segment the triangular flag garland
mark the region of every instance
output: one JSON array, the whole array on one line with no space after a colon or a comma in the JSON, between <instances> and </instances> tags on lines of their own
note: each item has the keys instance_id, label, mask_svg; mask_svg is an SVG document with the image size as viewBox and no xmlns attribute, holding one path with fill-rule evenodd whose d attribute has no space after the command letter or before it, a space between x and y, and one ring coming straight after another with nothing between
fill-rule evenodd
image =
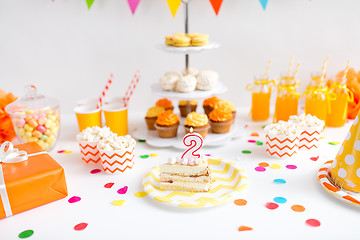
<instances>
[{"instance_id":1,"label":"triangular flag garland","mask_svg":"<svg viewBox=\"0 0 360 240\"><path fill-rule=\"evenodd\" d=\"M222 4L223 0L210 0L210 2L216 14L217 16L218 14L218 13Z\"/></svg>"},{"instance_id":2,"label":"triangular flag garland","mask_svg":"<svg viewBox=\"0 0 360 240\"><path fill-rule=\"evenodd\" d=\"M180 5L181 1L182 0L167 0L167 2L168 4L173 17L175 17L177 11Z\"/></svg>"},{"instance_id":3,"label":"triangular flag garland","mask_svg":"<svg viewBox=\"0 0 360 240\"><path fill-rule=\"evenodd\" d=\"M88 8L89 9L90 9L92 5L95 0L86 0L86 1Z\"/></svg>"},{"instance_id":4,"label":"triangular flag garland","mask_svg":"<svg viewBox=\"0 0 360 240\"><path fill-rule=\"evenodd\" d=\"M132 14L134 14L137 8L140 1L141 0L127 0L127 1L132 12Z\"/></svg>"},{"instance_id":5,"label":"triangular flag garland","mask_svg":"<svg viewBox=\"0 0 360 240\"><path fill-rule=\"evenodd\" d=\"M266 10L266 5L267 7L268 0L259 0L264 10Z\"/></svg>"}]
</instances>

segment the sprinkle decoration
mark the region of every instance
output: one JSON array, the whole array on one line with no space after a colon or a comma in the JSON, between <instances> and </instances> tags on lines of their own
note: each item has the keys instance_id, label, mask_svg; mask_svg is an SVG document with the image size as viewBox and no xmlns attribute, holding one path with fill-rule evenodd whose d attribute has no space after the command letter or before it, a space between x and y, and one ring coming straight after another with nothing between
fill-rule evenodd
<instances>
[{"instance_id":1,"label":"sprinkle decoration","mask_svg":"<svg viewBox=\"0 0 360 240\"><path fill-rule=\"evenodd\" d=\"M68 201L70 203L75 203L80 201L81 199L81 197L75 196L71 197Z\"/></svg>"},{"instance_id":2,"label":"sprinkle decoration","mask_svg":"<svg viewBox=\"0 0 360 240\"><path fill-rule=\"evenodd\" d=\"M297 166L293 165L286 165L286 168L290 169L294 170L292 169L297 169Z\"/></svg>"},{"instance_id":3,"label":"sprinkle decoration","mask_svg":"<svg viewBox=\"0 0 360 240\"><path fill-rule=\"evenodd\" d=\"M270 168L275 169L280 169L281 167L281 165L277 164L272 164L270 167Z\"/></svg>"},{"instance_id":4,"label":"sprinkle decoration","mask_svg":"<svg viewBox=\"0 0 360 240\"><path fill-rule=\"evenodd\" d=\"M265 205L265 207L271 210L274 210L278 208L280 206L278 204L271 202L267 202Z\"/></svg>"},{"instance_id":5,"label":"sprinkle decoration","mask_svg":"<svg viewBox=\"0 0 360 240\"><path fill-rule=\"evenodd\" d=\"M243 199L236 199L235 201L234 199L234 204L238 206L243 206L247 205L247 200Z\"/></svg>"},{"instance_id":6,"label":"sprinkle decoration","mask_svg":"<svg viewBox=\"0 0 360 240\"><path fill-rule=\"evenodd\" d=\"M276 197L273 199L275 203L282 204L286 203L287 201L287 199L283 197Z\"/></svg>"},{"instance_id":7,"label":"sprinkle decoration","mask_svg":"<svg viewBox=\"0 0 360 240\"><path fill-rule=\"evenodd\" d=\"M139 192L136 192L135 195L136 197L140 198L144 197L148 195L149 194L143 191Z\"/></svg>"},{"instance_id":8,"label":"sprinkle decoration","mask_svg":"<svg viewBox=\"0 0 360 240\"><path fill-rule=\"evenodd\" d=\"M87 228L88 224L89 223L80 223L74 226L74 230L79 231L81 231Z\"/></svg>"},{"instance_id":9,"label":"sprinkle decoration","mask_svg":"<svg viewBox=\"0 0 360 240\"><path fill-rule=\"evenodd\" d=\"M34 231L32 230L26 230L22 232L17 236L21 239L23 239L31 237L34 233Z\"/></svg>"},{"instance_id":10,"label":"sprinkle decoration","mask_svg":"<svg viewBox=\"0 0 360 240\"><path fill-rule=\"evenodd\" d=\"M101 169L94 169L90 171L91 174L95 174L101 172Z\"/></svg>"},{"instance_id":11,"label":"sprinkle decoration","mask_svg":"<svg viewBox=\"0 0 360 240\"><path fill-rule=\"evenodd\" d=\"M73 152L71 151L65 151L62 153L67 154L69 154Z\"/></svg>"},{"instance_id":12,"label":"sprinkle decoration","mask_svg":"<svg viewBox=\"0 0 360 240\"><path fill-rule=\"evenodd\" d=\"M140 158L144 159L149 158L149 155L140 155Z\"/></svg>"},{"instance_id":13,"label":"sprinkle decoration","mask_svg":"<svg viewBox=\"0 0 360 240\"><path fill-rule=\"evenodd\" d=\"M339 145L341 143L339 142L330 142L327 144L334 145Z\"/></svg>"},{"instance_id":14,"label":"sprinkle decoration","mask_svg":"<svg viewBox=\"0 0 360 240\"><path fill-rule=\"evenodd\" d=\"M290 207L292 208L291 209L296 212L304 212L305 211L305 207L304 207L301 205L294 205Z\"/></svg>"},{"instance_id":15,"label":"sprinkle decoration","mask_svg":"<svg viewBox=\"0 0 360 240\"><path fill-rule=\"evenodd\" d=\"M125 202L125 200L114 200L113 202L112 200L112 204L115 206L122 206Z\"/></svg>"},{"instance_id":16,"label":"sprinkle decoration","mask_svg":"<svg viewBox=\"0 0 360 240\"><path fill-rule=\"evenodd\" d=\"M313 219L308 219L307 221L306 219L306 224L313 227L319 227L321 224L319 220Z\"/></svg>"},{"instance_id":17,"label":"sprinkle decoration","mask_svg":"<svg viewBox=\"0 0 360 240\"><path fill-rule=\"evenodd\" d=\"M120 194L126 194L127 190L128 190L128 186L124 186L123 188L118 189L117 193Z\"/></svg>"},{"instance_id":18,"label":"sprinkle decoration","mask_svg":"<svg viewBox=\"0 0 360 240\"><path fill-rule=\"evenodd\" d=\"M254 169L259 172L263 172L266 171L266 168L262 167L263 166L259 166Z\"/></svg>"},{"instance_id":19,"label":"sprinkle decoration","mask_svg":"<svg viewBox=\"0 0 360 240\"><path fill-rule=\"evenodd\" d=\"M64 150L61 150L57 151L57 153L62 153L66 151Z\"/></svg>"},{"instance_id":20,"label":"sprinkle decoration","mask_svg":"<svg viewBox=\"0 0 360 240\"><path fill-rule=\"evenodd\" d=\"M273 182L277 184L286 184L286 181L283 179L274 179L274 181Z\"/></svg>"},{"instance_id":21,"label":"sprinkle decoration","mask_svg":"<svg viewBox=\"0 0 360 240\"><path fill-rule=\"evenodd\" d=\"M150 157L157 157L160 156L156 153L152 153L151 152Z\"/></svg>"},{"instance_id":22,"label":"sprinkle decoration","mask_svg":"<svg viewBox=\"0 0 360 240\"><path fill-rule=\"evenodd\" d=\"M317 161L319 158L319 156L315 157L310 157L310 160L315 161Z\"/></svg>"},{"instance_id":23,"label":"sprinkle decoration","mask_svg":"<svg viewBox=\"0 0 360 240\"><path fill-rule=\"evenodd\" d=\"M212 155L210 154L205 154L205 156L210 157Z\"/></svg>"},{"instance_id":24,"label":"sprinkle decoration","mask_svg":"<svg viewBox=\"0 0 360 240\"><path fill-rule=\"evenodd\" d=\"M246 226L240 226L238 229L238 231L248 231L253 230L253 228Z\"/></svg>"},{"instance_id":25,"label":"sprinkle decoration","mask_svg":"<svg viewBox=\"0 0 360 240\"><path fill-rule=\"evenodd\" d=\"M109 183L107 183L103 186L106 188L110 188L115 184L111 182Z\"/></svg>"},{"instance_id":26,"label":"sprinkle decoration","mask_svg":"<svg viewBox=\"0 0 360 240\"><path fill-rule=\"evenodd\" d=\"M249 143L256 143L256 140L248 140Z\"/></svg>"},{"instance_id":27,"label":"sprinkle decoration","mask_svg":"<svg viewBox=\"0 0 360 240\"><path fill-rule=\"evenodd\" d=\"M255 132L251 133L251 136L259 137L259 133Z\"/></svg>"},{"instance_id":28,"label":"sprinkle decoration","mask_svg":"<svg viewBox=\"0 0 360 240\"><path fill-rule=\"evenodd\" d=\"M259 166L264 167L268 167L269 165L269 164L265 162L262 162L258 164Z\"/></svg>"},{"instance_id":29,"label":"sprinkle decoration","mask_svg":"<svg viewBox=\"0 0 360 240\"><path fill-rule=\"evenodd\" d=\"M250 154L253 153L249 150L243 150L242 153L245 154Z\"/></svg>"},{"instance_id":30,"label":"sprinkle decoration","mask_svg":"<svg viewBox=\"0 0 360 240\"><path fill-rule=\"evenodd\" d=\"M263 145L263 142L259 141L256 141L256 145L260 146Z\"/></svg>"},{"instance_id":31,"label":"sprinkle decoration","mask_svg":"<svg viewBox=\"0 0 360 240\"><path fill-rule=\"evenodd\" d=\"M146 140L140 139L139 138L138 142L146 142Z\"/></svg>"}]
</instances>

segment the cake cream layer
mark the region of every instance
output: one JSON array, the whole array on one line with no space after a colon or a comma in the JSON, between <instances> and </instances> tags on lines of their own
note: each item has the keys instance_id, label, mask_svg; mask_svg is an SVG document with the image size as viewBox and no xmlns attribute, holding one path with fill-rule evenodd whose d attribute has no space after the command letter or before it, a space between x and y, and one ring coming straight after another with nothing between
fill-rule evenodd
<instances>
[{"instance_id":1,"label":"cake cream layer","mask_svg":"<svg viewBox=\"0 0 360 240\"><path fill-rule=\"evenodd\" d=\"M185 191L202 192L206 192L210 190L211 184L210 182L175 182L175 181L171 183L167 182L160 182L160 189L166 190L179 191Z\"/></svg>"},{"instance_id":2,"label":"cake cream layer","mask_svg":"<svg viewBox=\"0 0 360 240\"><path fill-rule=\"evenodd\" d=\"M209 174L200 176L191 176L193 177L187 176L182 176L169 174L165 173L161 173L160 176L160 181L163 182L172 182L170 181L177 182L210 182L211 180L211 178Z\"/></svg>"},{"instance_id":3,"label":"cake cream layer","mask_svg":"<svg viewBox=\"0 0 360 240\"><path fill-rule=\"evenodd\" d=\"M170 175L174 175L175 174L181 176L196 176L209 175L209 170L207 162L205 162L207 161L203 162L198 165L190 166L186 165L182 165L178 163L172 164L167 163L160 165L160 174L162 173L166 173Z\"/></svg>"}]
</instances>

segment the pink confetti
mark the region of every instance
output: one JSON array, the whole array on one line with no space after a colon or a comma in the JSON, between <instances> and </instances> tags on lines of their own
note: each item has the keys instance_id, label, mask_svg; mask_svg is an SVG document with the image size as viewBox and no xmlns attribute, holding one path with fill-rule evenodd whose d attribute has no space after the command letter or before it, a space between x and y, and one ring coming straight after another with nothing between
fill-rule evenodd
<instances>
[{"instance_id":1,"label":"pink confetti","mask_svg":"<svg viewBox=\"0 0 360 240\"><path fill-rule=\"evenodd\" d=\"M277 209L279 206L278 204L271 202L267 202L265 205L265 207L271 210Z\"/></svg>"},{"instance_id":2,"label":"pink confetti","mask_svg":"<svg viewBox=\"0 0 360 240\"><path fill-rule=\"evenodd\" d=\"M81 200L81 197L75 196L71 197L68 201L70 203L75 203Z\"/></svg>"},{"instance_id":3,"label":"pink confetti","mask_svg":"<svg viewBox=\"0 0 360 240\"><path fill-rule=\"evenodd\" d=\"M255 140L248 140L249 143L255 143L257 141Z\"/></svg>"},{"instance_id":4,"label":"pink confetti","mask_svg":"<svg viewBox=\"0 0 360 240\"><path fill-rule=\"evenodd\" d=\"M61 150L57 151L57 153L62 153L66 151L64 150Z\"/></svg>"},{"instance_id":5,"label":"pink confetti","mask_svg":"<svg viewBox=\"0 0 360 240\"><path fill-rule=\"evenodd\" d=\"M126 187L121 188L116 192L119 194L126 194L127 190L128 190L128 186L124 186Z\"/></svg>"},{"instance_id":6,"label":"pink confetti","mask_svg":"<svg viewBox=\"0 0 360 240\"><path fill-rule=\"evenodd\" d=\"M92 171L89 173L94 174L101 172L101 169L92 169L94 170L90 170Z\"/></svg>"},{"instance_id":7,"label":"pink confetti","mask_svg":"<svg viewBox=\"0 0 360 240\"><path fill-rule=\"evenodd\" d=\"M313 219L308 219L307 221L306 219L306 224L308 224L310 226L315 227L319 227L321 224L319 220Z\"/></svg>"},{"instance_id":8,"label":"pink confetti","mask_svg":"<svg viewBox=\"0 0 360 240\"><path fill-rule=\"evenodd\" d=\"M106 184L103 186L106 188L110 188L115 184L111 182Z\"/></svg>"},{"instance_id":9,"label":"pink confetti","mask_svg":"<svg viewBox=\"0 0 360 240\"><path fill-rule=\"evenodd\" d=\"M211 154L205 154L205 156L211 156Z\"/></svg>"},{"instance_id":10,"label":"pink confetti","mask_svg":"<svg viewBox=\"0 0 360 240\"><path fill-rule=\"evenodd\" d=\"M247 123L245 126L244 124L244 128L247 128L248 127Z\"/></svg>"},{"instance_id":11,"label":"pink confetti","mask_svg":"<svg viewBox=\"0 0 360 240\"><path fill-rule=\"evenodd\" d=\"M74 225L74 230L79 231L81 231L85 229L88 225L88 223L81 223L77 224L75 227Z\"/></svg>"},{"instance_id":12,"label":"pink confetti","mask_svg":"<svg viewBox=\"0 0 360 240\"><path fill-rule=\"evenodd\" d=\"M254 169L259 172L263 172L266 171L266 168L262 167L263 166L259 166Z\"/></svg>"},{"instance_id":13,"label":"pink confetti","mask_svg":"<svg viewBox=\"0 0 360 240\"><path fill-rule=\"evenodd\" d=\"M291 169L297 169L297 166L293 165L286 165L286 168Z\"/></svg>"},{"instance_id":14,"label":"pink confetti","mask_svg":"<svg viewBox=\"0 0 360 240\"><path fill-rule=\"evenodd\" d=\"M311 157L310 160L315 161L317 161L319 158L319 156L315 157Z\"/></svg>"}]
</instances>

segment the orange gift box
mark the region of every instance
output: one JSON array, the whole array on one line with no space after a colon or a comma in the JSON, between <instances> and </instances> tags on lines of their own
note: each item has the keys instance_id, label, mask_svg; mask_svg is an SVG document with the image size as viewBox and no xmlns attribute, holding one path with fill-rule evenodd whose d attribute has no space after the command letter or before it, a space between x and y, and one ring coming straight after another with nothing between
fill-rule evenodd
<instances>
[{"instance_id":1,"label":"orange gift box","mask_svg":"<svg viewBox=\"0 0 360 240\"><path fill-rule=\"evenodd\" d=\"M65 179L64 169L47 153L36 143L32 142L15 146L13 147L23 151L24 151L29 155L27 160L14 163L9 163L1 162L2 171L8 200L4 201L4 196L0 196L0 219L7 217L5 210L4 203L8 202L10 205L12 214L16 214L51 202L66 197L68 194ZM5 187L0 184L0 188Z\"/></svg>"}]
</instances>

